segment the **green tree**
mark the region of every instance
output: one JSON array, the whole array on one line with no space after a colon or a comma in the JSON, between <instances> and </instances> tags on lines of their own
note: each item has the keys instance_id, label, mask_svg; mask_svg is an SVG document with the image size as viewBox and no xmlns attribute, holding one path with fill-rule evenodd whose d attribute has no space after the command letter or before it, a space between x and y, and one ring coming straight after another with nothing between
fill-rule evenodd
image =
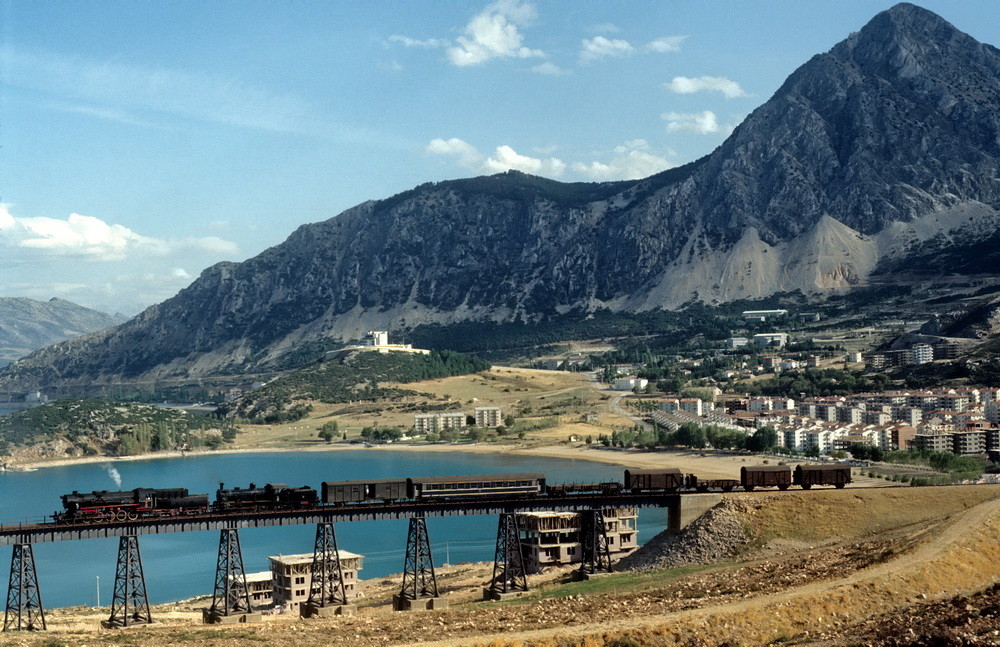
<instances>
[{"instance_id":1,"label":"green tree","mask_svg":"<svg viewBox=\"0 0 1000 647\"><path fill-rule=\"evenodd\" d=\"M330 444L334 438L338 435L339 427L337 421L330 421L325 423L320 427L317 435L327 443Z\"/></svg>"},{"instance_id":2,"label":"green tree","mask_svg":"<svg viewBox=\"0 0 1000 647\"><path fill-rule=\"evenodd\" d=\"M221 432L222 437L225 442L230 443L235 440L238 434L238 428L231 421L227 421L222 427Z\"/></svg>"},{"instance_id":3,"label":"green tree","mask_svg":"<svg viewBox=\"0 0 1000 647\"><path fill-rule=\"evenodd\" d=\"M677 444L687 446L693 448L701 448L705 447L707 440L706 432L700 425L693 423L686 423L678 428L674 435L674 440Z\"/></svg>"},{"instance_id":4,"label":"green tree","mask_svg":"<svg viewBox=\"0 0 1000 647\"><path fill-rule=\"evenodd\" d=\"M775 447L777 443L777 431L771 426L765 426L756 430L754 434L746 439L746 448L751 451L759 452L768 451Z\"/></svg>"}]
</instances>

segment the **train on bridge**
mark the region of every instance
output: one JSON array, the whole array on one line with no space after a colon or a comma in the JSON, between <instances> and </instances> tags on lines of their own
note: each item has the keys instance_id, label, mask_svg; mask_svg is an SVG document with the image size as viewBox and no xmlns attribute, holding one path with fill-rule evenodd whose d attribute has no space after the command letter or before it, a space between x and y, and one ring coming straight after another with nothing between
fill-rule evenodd
<instances>
[{"instance_id":1,"label":"train on bridge","mask_svg":"<svg viewBox=\"0 0 1000 647\"><path fill-rule=\"evenodd\" d=\"M127 491L96 491L61 495L63 508L52 516L57 523L133 521L141 519L215 513L296 510L348 506L363 503L390 503L469 500L485 498L535 499L545 497L554 499L595 494L645 493L728 492L740 488L748 492L765 486L785 490L794 485L804 489L824 485L842 488L852 481L849 465L797 465L794 471L787 465L763 465L742 467L740 479L703 479L675 468L653 469L627 469L621 482L549 484L541 473L421 477L323 482L319 491L308 486L294 487L279 483L228 489L221 483L212 501L207 494L192 494L185 488L138 488Z\"/></svg>"}]
</instances>

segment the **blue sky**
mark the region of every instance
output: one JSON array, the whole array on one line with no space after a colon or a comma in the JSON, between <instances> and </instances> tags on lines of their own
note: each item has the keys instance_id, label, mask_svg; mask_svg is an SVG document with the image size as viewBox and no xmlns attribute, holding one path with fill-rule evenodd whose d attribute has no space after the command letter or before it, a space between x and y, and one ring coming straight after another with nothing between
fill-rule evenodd
<instances>
[{"instance_id":1,"label":"blue sky","mask_svg":"<svg viewBox=\"0 0 1000 647\"><path fill-rule=\"evenodd\" d=\"M328 2L94 2L0 1L0 296L62 297L87 306L131 315L174 294L215 261L241 261L283 240L299 225L324 220L362 201L387 197L424 182L494 173L512 168L569 182L639 178L708 154L799 65L843 39L893 3L877 1L674 1ZM963 0L920 3L982 41L1000 45L996 2Z\"/></svg>"}]
</instances>

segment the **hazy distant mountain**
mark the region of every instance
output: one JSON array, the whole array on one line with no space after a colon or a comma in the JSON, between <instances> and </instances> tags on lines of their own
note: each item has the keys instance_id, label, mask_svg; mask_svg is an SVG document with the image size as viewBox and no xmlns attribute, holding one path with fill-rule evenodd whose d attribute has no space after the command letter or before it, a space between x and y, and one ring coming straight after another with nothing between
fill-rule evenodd
<instances>
[{"instance_id":1,"label":"hazy distant mountain","mask_svg":"<svg viewBox=\"0 0 1000 647\"><path fill-rule=\"evenodd\" d=\"M0 298L0 365L4 365L37 349L71 338L115 326L125 319L120 316L115 316L80 306L65 300L54 298L46 302L23 298Z\"/></svg>"},{"instance_id":2,"label":"hazy distant mountain","mask_svg":"<svg viewBox=\"0 0 1000 647\"><path fill-rule=\"evenodd\" d=\"M908 3L878 14L864 29L804 64L713 153L693 163L639 181L601 184L565 184L516 173L423 185L389 199L364 203L324 222L301 227L284 242L241 264L223 263L208 269L188 288L111 332L42 350L0 373L0 389L211 373L261 367L319 338L352 337L368 328L398 328L426 322L533 319L574 309L638 310L677 307L692 300L718 302L797 290L816 294L864 284L873 273L917 270L940 274L998 271L988 241L997 239L1000 178L1000 51L960 32L937 15ZM936 264L922 262L925 251L934 249Z\"/></svg>"}]
</instances>

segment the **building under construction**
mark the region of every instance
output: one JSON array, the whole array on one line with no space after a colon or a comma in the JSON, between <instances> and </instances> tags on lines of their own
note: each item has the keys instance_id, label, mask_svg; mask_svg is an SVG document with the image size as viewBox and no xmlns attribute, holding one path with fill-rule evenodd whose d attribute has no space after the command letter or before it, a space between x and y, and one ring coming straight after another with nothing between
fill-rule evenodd
<instances>
[{"instance_id":1,"label":"building under construction","mask_svg":"<svg viewBox=\"0 0 1000 647\"><path fill-rule=\"evenodd\" d=\"M258 573L248 573L246 577L248 589L254 608L259 609L273 606L276 612L299 613L299 607L308 600L312 580L311 576L313 553L269 556L270 570ZM358 573L362 568L363 556L340 549L338 553L343 573L344 589L348 600L360 597Z\"/></svg>"},{"instance_id":2,"label":"building under construction","mask_svg":"<svg viewBox=\"0 0 1000 647\"><path fill-rule=\"evenodd\" d=\"M583 514L576 512L526 512L518 514L522 551L525 558L525 569L531 573L537 573L547 566L580 563L583 558L582 530ZM612 508L603 510L609 553L621 557L637 548L637 508Z\"/></svg>"}]
</instances>

